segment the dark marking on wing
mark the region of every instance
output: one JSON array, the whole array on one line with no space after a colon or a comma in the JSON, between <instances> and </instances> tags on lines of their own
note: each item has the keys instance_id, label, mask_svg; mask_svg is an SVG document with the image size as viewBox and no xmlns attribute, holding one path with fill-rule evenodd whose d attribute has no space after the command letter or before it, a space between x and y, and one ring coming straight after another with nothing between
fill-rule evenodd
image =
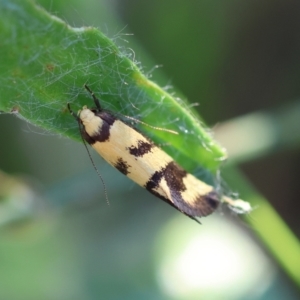
<instances>
[{"instance_id":1,"label":"dark marking on wing","mask_svg":"<svg viewBox=\"0 0 300 300\"><path fill-rule=\"evenodd\" d=\"M183 182L183 178L187 175L187 171L186 171L173 161L166 166L166 167L164 171L164 176L169 188L170 188L171 192L175 190L176 193L187 190Z\"/></svg>"},{"instance_id":2,"label":"dark marking on wing","mask_svg":"<svg viewBox=\"0 0 300 300\"><path fill-rule=\"evenodd\" d=\"M141 157L146 154L150 152L151 152L151 150L154 146L154 144L150 142L146 142L141 140L139 140L137 144L139 145L137 147L133 146L129 147L128 149L130 154L136 157Z\"/></svg>"},{"instance_id":3,"label":"dark marking on wing","mask_svg":"<svg viewBox=\"0 0 300 300\"><path fill-rule=\"evenodd\" d=\"M215 190L212 190L212 191L204 196L202 197L204 197L206 202L207 202L209 207L211 207L214 211L217 208L220 202L219 195Z\"/></svg>"},{"instance_id":4,"label":"dark marking on wing","mask_svg":"<svg viewBox=\"0 0 300 300\"><path fill-rule=\"evenodd\" d=\"M154 193L153 189L154 190L157 186L158 187L160 182L163 177L164 173L164 168L159 171L156 171L147 182L145 185L145 187L149 192ZM155 196L157 193L158 192L155 192Z\"/></svg>"},{"instance_id":5,"label":"dark marking on wing","mask_svg":"<svg viewBox=\"0 0 300 300\"><path fill-rule=\"evenodd\" d=\"M128 171L129 167L131 167L129 164L120 157L114 165L115 168L119 170L119 171L125 175L127 175L131 172Z\"/></svg>"},{"instance_id":6,"label":"dark marking on wing","mask_svg":"<svg viewBox=\"0 0 300 300\"><path fill-rule=\"evenodd\" d=\"M193 220L200 224L202 223L193 215L191 215L185 212L180 210L177 206L175 206L173 202L172 202L168 199L164 197L154 190L149 189L147 188L148 191L158 198L159 198L177 210Z\"/></svg>"},{"instance_id":7,"label":"dark marking on wing","mask_svg":"<svg viewBox=\"0 0 300 300\"><path fill-rule=\"evenodd\" d=\"M116 119L113 115L107 112L103 111L99 112L94 114L103 120L103 122L101 128L99 128L99 131L94 135L92 137L95 141L102 142L108 141L110 136L110 129L111 127L114 123Z\"/></svg>"},{"instance_id":8,"label":"dark marking on wing","mask_svg":"<svg viewBox=\"0 0 300 300\"><path fill-rule=\"evenodd\" d=\"M170 162L167 166L164 175L167 184L170 189L171 197L178 209L190 215L195 216L206 216L212 213L217 207L219 203L219 196L217 192L213 190L209 193L204 195L196 194L196 199L191 199L191 204L183 199L181 192L184 192L187 188L184 183L183 180L187 173L187 172L174 162Z\"/></svg>"},{"instance_id":9,"label":"dark marking on wing","mask_svg":"<svg viewBox=\"0 0 300 300\"><path fill-rule=\"evenodd\" d=\"M215 190L213 190L207 194L203 195L199 195L195 200L193 207L193 210L197 212L197 215L201 216L205 216L209 215L215 211L218 206L220 202L219 195Z\"/></svg>"},{"instance_id":10,"label":"dark marking on wing","mask_svg":"<svg viewBox=\"0 0 300 300\"><path fill-rule=\"evenodd\" d=\"M171 193L174 192L180 195L181 198L180 192L185 190L185 186L183 182L183 177L185 177L187 173L186 171L181 168L173 161L154 173L148 181L145 186L146 189L152 193L158 194L156 193L158 192L152 191L158 187L163 177L165 179L167 183L167 184L170 189ZM184 201L183 198L182 201Z\"/></svg>"},{"instance_id":11,"label":"dark marking on wing","mask_svg":"<svg viewBox=\"0 0 300 300\"><path fill-rule=\"evenodd\" d=\"M90 145L92 145L97 142L90 136L88 134L85 130L83 126L82 128L80 128L82 138Z\"/></svg>"},{"instance_id":12,"label":"dark marking on wing","mask_svg":"<svg viewBox=\"0 0 300 300\"><path fill-rule=\"evenodd\" d=\"M156 196L162 199L170 204L180 211L187 215L193 219L196 216L206 216L212 213L217 207L219 203L219 197L218 193L214 190L207 194L206 195L196 194L196 199L190 199L190 202L188 202L182 197L182 193L187 189L183 181L188 173L177 164L173 161L159 171L155 172L146 184L146 189ZM158 187L163 177L165 179L172 199L167 199L154 190L154 189Z\"/></svg>"}]
</instances>

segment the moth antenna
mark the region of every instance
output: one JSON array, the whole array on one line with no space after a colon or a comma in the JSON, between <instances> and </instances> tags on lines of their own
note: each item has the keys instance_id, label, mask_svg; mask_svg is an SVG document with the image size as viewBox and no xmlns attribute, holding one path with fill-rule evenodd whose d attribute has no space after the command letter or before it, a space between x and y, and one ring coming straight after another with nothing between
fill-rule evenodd
<instances>
[{"instance_id":1,"label":"moth antenna","mask_svg":"<svg viewBox=\"0 0 300 300\"><path fill-rule=\"evenodd\" d=\"M80 120L77 114L72 111L74 110L72 110L69 102L68 101L67 106L69 111L72 116L77 120L78 124L80 124Z\"/></svg>"},{"instance_id":2,"label":"moth antenna","mask_svg":"<svg viewBox=\"0 0 300 300\"><path fill-rule=\"evenodd\" d=\"M82 138L84 145L88 153L88 155L95 170L103 185L105 198L106 200L107 205L110 205L110 202L109 202L107 190L104 180L96 166L92 158L88 148L86 144L86 143L83 138Z\"/></svg>"},{"instance_id":3,"label":"moth antenna","mask_svg":"<svg viewBox=\"0 0 300 300\"><path fill-rule=\"evenodd\" d=\"M136 122L144 125L156 130L158 130L170 133L177 135L178 133L179 132L168 129L154 126L148 124L144 122L134 118L126 115L121 115L128 119L132 120Z\"/></svg>"},{"instance_id":4,"label":"moth antenna","mask_svg":"<svg viewBox=\"0 0 300 300\"><path fill-rule=\"evenodd\" d=\"M85 88L91 95L98 110L101 111L102 109L100 104L100 100L96 97L93 91L85 84L84 86Z\"/></svg>"},{"instance_id":5,"label":"moth antenna","mask_svg":"<svg viewBox=\"0 0 300 300\"><path fill-rule=\"evenodd\" d=\"M154 129L157 130L163 131L174 134L178 135L178 132L169 129L153 126L148 124L144 122L129 116L121 114L117 114L131 120L132 120L136 122L144 125ZM102 110L100 103L100 100L96 97L94 93L87 85L88 84L84 84L85 89L90 93L93 98L93 99L98 110ZM114 113L112 114L116 114L118 113Z\"/></svg>"},{"instance_id":6,"label":"moth antenna","mask_svg":"<svg viewBox=\"0 0 300 300\"><path fill-rule=\"evenodd\" d=\"M82 139L85 147L88 153L88 155L95 170L103 185L105 198L106 200L107 205L111 205L110 204L108 197L107 189L104 181L102 176L101 175L94 162L92 158L88 148L84 140L85 139Z\"/></svg>"},{"instance_id":7,"label":"moth antenna","mask_svg":"<svg viewBox=\"0 0 300 300\"><path fill-rule=\"evenodd\" d=\"M80 125L80 123L78 120L78 125L80 133L81 138L84 145L88 154L90 160L95 170L103 185L105 198L106 200L107 205L111 205L110 204L108 197L107 189L104 181L102 176L101 175L94 162L91 155L89 150L83 137L82 132Z\"/></svg>"}]
</instances>

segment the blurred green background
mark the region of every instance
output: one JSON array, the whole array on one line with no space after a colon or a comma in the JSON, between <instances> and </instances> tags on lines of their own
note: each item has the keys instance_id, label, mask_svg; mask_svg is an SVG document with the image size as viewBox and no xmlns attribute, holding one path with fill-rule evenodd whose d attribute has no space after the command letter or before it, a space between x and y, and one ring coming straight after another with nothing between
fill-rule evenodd
<instances>
[{"instance_id":1,"label":"blurred green background","mask_svg":"<svg viewBox=\"0 0 300 300\"><path fill-rule=\"evenodd\" d=\"M258 239L260 229L246 223L255 224L255 214L259 213L260 207L242 221L224 208L208 218L203 219L200 226L150 195L93 155L107 186L110 202L108 207L103 196L103 188L93 169L83 146L77 143L42 131L10 115L0 115L0 169L7 174L0 174L0 197L5 198L0 207L0 299L230 299L299 299L299 282L287 275L264 245L264 241ZM300 87L298 80L300 73L300 18L300 3L296 1L236 1L232 0L198 1L133 1L76 0L62 1L36 1L72 26L97 26L122 47L131 48L142 69L156 82L170 91L188 99L191 104L198 103L197 109L210 127L214 130L216 138L229 150L229 160L222 170L222 176L230 182L230 189L243 195L238 184L240 176L229 170L237 163L249 181L267 198L296 236L300 236L299 200L300 138ZM274 223L273 239L281 240ZM291 261L299 262L299 257L290 257ZM286 244L286 254L292 253Z\"/></svg>"}]
</instances>

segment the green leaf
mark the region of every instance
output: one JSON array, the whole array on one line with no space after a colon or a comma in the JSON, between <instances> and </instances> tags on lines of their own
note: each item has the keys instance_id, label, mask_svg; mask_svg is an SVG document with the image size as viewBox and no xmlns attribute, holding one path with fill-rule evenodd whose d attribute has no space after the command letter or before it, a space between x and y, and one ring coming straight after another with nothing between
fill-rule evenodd
<instances>
[{"instance_id":1,"label":"green leaf","mask_svg":"<svg viewBox=\"0 0 300 300\"><path fill-rule=\"evenodd\" d=\"M192 172L200 166L205 168L214 173L226 156L225 151L213 140L208 132L192 114L183 101L176 99L143 75L137 66L130 58L130 53L124 53L108 38L97 29L89 27L73 28L66 24L61 20L51 15L30 1L18 0L0 0L0 110L7 112L17 112L18 116L33 124L50 131L79 140L78 126L67 110L67 102L71 102L73 110L79 109L84 105L93 106L92 99L83 87L85 83L101 98L103 108L140 119L148 124L177 131L178 135L168 133L143 126L141 130L158 143L166 143L170 145L163 148L184 167Z\"/></svg>"}]
</instances>

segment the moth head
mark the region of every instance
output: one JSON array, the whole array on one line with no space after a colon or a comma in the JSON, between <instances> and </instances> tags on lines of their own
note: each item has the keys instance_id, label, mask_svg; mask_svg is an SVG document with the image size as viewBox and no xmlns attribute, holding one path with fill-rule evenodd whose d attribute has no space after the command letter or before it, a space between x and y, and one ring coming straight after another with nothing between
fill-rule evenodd
<instances>
[{"instance_id":1,"label":"moth head","mask_svg":"<svg viewBox=\"0 0 300 300\"><path fill-rule=\"evenodd\" d=\"M78 112L78 116L82 123L85 124L92 122L95 117L95 113L89 109L88 110L87 106L85 106L80 110Z\"/></svg>"}]
</instances>

